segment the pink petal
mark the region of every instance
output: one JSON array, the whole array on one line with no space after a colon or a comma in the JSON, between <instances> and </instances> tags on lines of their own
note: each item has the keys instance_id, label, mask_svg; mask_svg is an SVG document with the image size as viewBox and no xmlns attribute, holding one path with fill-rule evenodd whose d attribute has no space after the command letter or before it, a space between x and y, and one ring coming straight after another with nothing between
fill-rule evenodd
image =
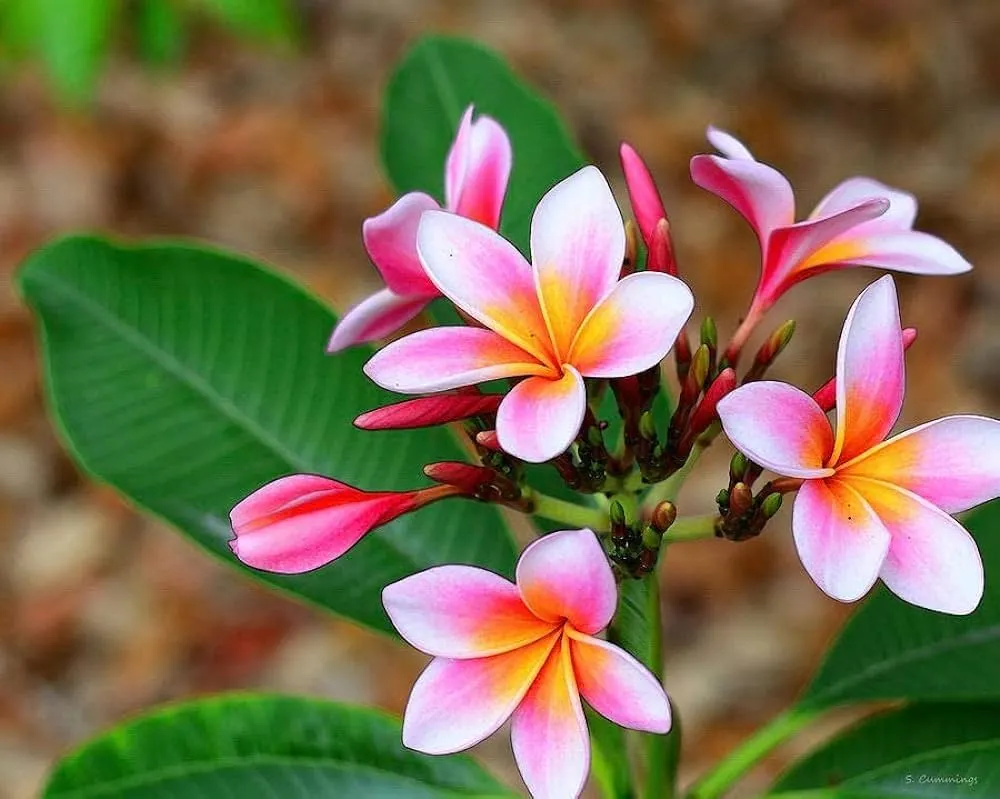
<instances>
[{"instance_id":1,"label":"pink petal","mask_svg":"<svg viewBox=\"0 0 1000 799\"><path fill-rule=\"evenodd\" d=\"M905 383L902 333L895 287L891 276L884 276L866 288L856 300L846 319L840 341L837 364L837 433L830 463L843 463L881 442L892 428L898 418L904 398Z\"/></svg>"},{"instance_id":2,"label":"pink petal","mask_svg":"<svg viewBox=\"0 0 1000 799\"><path fill-rule=\"evenodd\" d=\"M499 226L500 215L511 170L512 156L510 140L502 126L489 116L481 116L472 122L473 107L469 106L464 115L446 163L446 203L449 210L495 229Z\"/></svg>"},{"instance_id":3,"label":"pink petal","mask_svg":"<svg viewBox=\"0 0 1000 799\"><path fill-rule=\"evenodd\" d=\"M890 201L889 208L883 215L875 220L865 223L862 230L867 232L911 229L917 215L917 201L913 194L890 187L876 180L865 177L854 177L844 181L829 192L816 206L809 218L816 219L833 215L875 198L884 198Z\"/></svg>"},{"instance_id":4,"label":"pink petal","mask_svg":"<svg viewBox=\"0 0 1000 799\"><path fill-rule=\"evenodd\" d=\"M771 230L794 223L794 199L791 187L786 178L770 166L756 161L743 159L729 159L713 155L698 155L693 158L690 165L691 177L698 186L715 194L728 203L747 220L756 234L763 249Z\"/></svg>"},{"instance_id":5,"label":"pink petal","mask_svg":"<svg viewBox=\"0 0 1000 799\"><path fill-rule=\"evenodd\" d=\"M666 356L693 309L694 301L690 289L678 278L663 273L643 272L630 275L619 281L612 291L597 305L579 328L567 361L573 364L587 377L622 377L632 375L654 366Z\"/></svg>"},{"instance_id":6,"label":"pink petal","mask_svg":"<svg viewBox=\"0 0 1000 799\"><path fill-rule=\"evenodd\" d=\"M582 322L594 307L612 290L620 274L625 250L625 236L622 218L607 181L595 166L587 166L557 184L544 195L534 213L531 226L531 250L537 290L556 351L564 359Z\"/></svg>"},{"instance_id":7,"label":"pink petal","mask_svg":"<svg viewBox=\"0 0 1000 799\"><path fill-rule=\"evenodd\" d=\"M395 628L408 643L427 654L459 659L484 657L507 652L538 640L553 632L553 624L541 621L525 605L516 586L500 576L480 568L460 565L444 565L423 571L387 586L382 593L383 605Z\"/></svg>"},{"instance_id":8,"label":"pink petal","mask_svg":"<svg viewBox=\"0 0 1000 799\"><path fill-rule=\"evenodd\" d=\"M718 401L717 410L727 436L736 448L753 461L781 475L802 478L819 478L833 473L825 464L833 448L833 432L824 413L810 396L788 384L771 381L758 381L741 386Z\"/></svg>"},{"instance_id":9,"label":"pink petal","mask_svg":"<svg viewBox=\"0 0 1000 799\"><path fill-rule=\"evenodd\" d=\"M410 192L401 197L383 213L365 220L362 230L365 248L389 288L398 295L430 299L438 295L438 291L427 277L417 255L416 240L419 223L424 212L439 208L438 203L428 195L418 192Z\"/></svg>"},{"instance_id":10,"label":"pink petal","mask_svg":"<svg viewBox=\"0 0 1000 799\"><path fill-rule=\"evenodd\" d=\"M616 609L617 591L613 573L603 549L596 536L590 529L552 532L527 547L520 558L517 568L516 581L524 601L537 616L551 622L566 620L578 631L590 635L597 633L609 624Z\"/></svg>"},{"instance_id":11,"label":"pink petal","mask_svg":"<svg viewBox=\"0 0 1000 799\"><path fill-rule=\"evenodd\" d=\"M502 394L483 394L476 390L472 390L412 399L375 409L360 415L353 421L356 427L367 430L412 429L438 425L495 413L502 399Z\"/></svg>"},{"instance_id":12,"label":"pink petal","mask_svg":"<svg viewBox=\"0 0 1000 799\"><path fill-rule=\"evenodd\" d=\"M511 740L515 758L524 781L534 799L576 799L582 791L589 772L590 758L589 735L573 674L568 644L564 638L559 647L553 650L535 682L512 716Z\"/></svg>"},{"instance_id":13,"label":"pink petal","mask_svg":"<svg viewBox=\"0 0 1000 799\"><path fill-rule=\"evenodd\" d=\"M963 273L971 270L972 266L957 250L939 238L919 231L871 232L862 229L857 237L843 243L838 251L836 242L831 248L829 258L838 263L873 267L909 273L935 275L949 275Z\"/></svg>"},{"instance_id":14,"label":"pink petal","mask_svg":"<svg viewBox=\"0 0 1000 799\"><path fill-rule=\"evenodd\" d=\"M230 519L236 538L230 542L231 549L243 563L262 570L289 574L311 571L341 556L372 529L415 507L413 493L382 492L373 494L327 478L311 475L291 475L271 482L244 499L231 510Z\"/></svg>"},{"instance_id":15,"label":"pink petal","mask_svg":"<svg viewBox=\"0 0 1000 799\"><path fill-rule=\"evenodd\" d=\"M806 480L796 496L793 511L793 534L800 558L806 570L819 587L832 598L846 602L857 600L868 592L878 576L890 544L890 535L870 506L858 492L843 482L835 480Z\"/></svg>"},{"instance_id":16,"label":"pink petal","mask_svg":"<svg viewBox=\"0 0 1000 799\"><path fill-rule=\"evenodd\" d=\"M412 690L404 715L402 738L406 747L429 754L450 754L473 746L495 732L510 716L522 700L541 670L554 646L558 646L560 635L556 632L540 640L509 652L485 658L469 659L435 658L418 678Z\"/></svg>"},{"instance_id":17,"label":"pink petal","mask_svg":"<svg viewBox=\"0 0 1000 799\"><path fill-rule=\"evenodd\" d=\"M863 224L884 214L890 205L885 198L875 198L825 217L814 219L775 229L768 238L759 291L775 299L797 278L804 277L807 270L819 269L830 262L824 253L839 253L840 249L835 246L828 251L826 245Z\"/></svg>"},{"instance_id":18,"label":"pink petal","mask_svg":"<svg viewBox=\"0 0 1000 799\"><path fill-rule=\"evenodd\" d=\"M384 388L401 393L427 393L457 388L495 379L526 375L549 374L550 370L537 362L534 357L491 330L468 327L442 327L419 331L389 344L373 356L364 366L364 371L372 381Z\"/></svg>"},{"instance_id":19,"label":"pink petal","mask_svg":"<svg viewBox=\"0 0 1000 799\"><path fill-rule=\"evenodd\" d=\"M976 416L951 416L924 424L900 434L867 452L838 472L848 476L866 477L897 485L920 496L948 513L960 513L1000 495L1000 424L997 420Z\"/></svg>"},{"instance_id":20,"label":"pink petal","mask_svg":"<svg viewBox=\"0 0 1000 799\"><path fill-rule=\"evenodd\" d=\"M562 378L531 377L519 383L505 396L497 412L496 428L501 448L517 458L532 463L540 463L556 457L566 451L575 439L582 424L586 408L586 389L582 378L577 370L571 366L565 366Z\"/></svg>"},{"instance_id":21,"label":"pink petal","mask_svg":"<svg viewBox=\"0 0 1000 799\"><path fill-rule=\"evenodd\" d=\"M847 481L866 499L892 536L888 552L880 574L887 587L907 602L932 610L965 616L975 610L982 598L984 587L983 565L975 540L961 525L944 512L915 494L888 484L863 478L852 478Z\"/></svg>"},{"instance_id":22,"label":"pink petal","mask_svg":"<svg viewBox=\"0 0 1000 799\"><path fill-rule=\"evenodd\" d=\"M377 292L356 305L343 316L335 328L327 346L327 353L334 353L357 344L379 340L389 336L418 315L429 302L428 298L397 295L387 288Z\"/></svg>"},{"instance_id":23,"label":"pink petal","mask_svg":"<svg viewBox=\"0 0 1000 799\"><path fill-rule=\"evenodd\" d=\"M556 365L547 328L537 296L533 270L514 246L486 226L446 212L427 212L423 218L417 235L417 249L428 275L442 293L474 319L530 353L538 360Z\"/></svg>"},{"instance_id":24,"label":"pink petal","mask_svg":"<svg viewBox=\"0 0 1000 799\"><path fill-rule=\"evenodd\" d=\"M634 215L644 241L648 246L651 241L658 221L667 217L659 192L647 166L641 157L629 144L622 142L620 146L620 159Z\"/></svg>"},{"instance_id":25,"label":"pink petal","mask_svg":"<svg viewBox=\"0 0 1000 799\"><path fill-rule=\"evenodd\" d=\"M706 137L711 145L723 155L730 159L756 161L748 148L733 135L713 126L709 126L706 132Z\"/></svg>"},{"instance_id":26,"label":"pink petal","mask_svg":"<svg viewBox=\"0 0 1000 799\"><path fill-rule=\"evenodd\" d=\"M656 677L644 666L622 649L605 641L573 633L570 645L577 684L581 695L594 709L616 724L633 729L656 733L666 733L671 727L671 712L667 695Z\"/></svg>"}]
</instances>

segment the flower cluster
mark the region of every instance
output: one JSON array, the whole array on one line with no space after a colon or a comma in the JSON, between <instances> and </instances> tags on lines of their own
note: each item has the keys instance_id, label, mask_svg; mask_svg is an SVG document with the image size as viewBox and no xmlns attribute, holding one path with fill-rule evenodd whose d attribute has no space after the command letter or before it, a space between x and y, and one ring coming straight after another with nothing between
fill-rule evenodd
<instances>
[{"instance_id":1,"label":"flower cluster","mask_svg":"<svg viewBox=\"0 0 1000 799\"><path fill-rule=\"evenodd\" d=\"M495 503L581 528L547 533L523 551L514 582L474 566L440 565L385 587L382 603L403 639L434 658L415 684L405 715L403 742L415 750L438 755L471 747L511 719L513 751L526 785L535 797L577 796L589 771L589 741L581 700L618 725L661 735L670 729L670 706L657 676L614 643L618 583L653 573L663 543L713 535L738 542L761 533L787 493L795 493L792 528L803 566L819 587L834 599L853 602L879 579L906 602L945 613L970 614L983 594L983 568L975 542L952 515L1000 495L1000 422L976 416L950 416L889 437L904 404L904 351L916 332L902 327L893 279L885 275L861 293L846 317L833 379L810 396L794 386L762 379L793 336L793 321L776 326L744 370L738 366L748 339L783 293L809 276L856 265L943 276L972 268L952 247L930 234L913 230L917 203L911 195L867 178L851 178L830 191L805 221L796 222L792 190L786 178L728 134L710 128L709 141L722 154L693 157L690 176L747 218L761 245L761 274L746 315L724 347L712 318L705 316L693 338L688 329L695 299L678 274L670 225L652 175L635 150L623 143L620 157L635 221L624 221L605 176L589 165L554 186L539 200L531 222L530 260L497 232L514 154L501 124L467 109L445 163L445 204L413 192L364 224L364 245L387 286L346 314L330 338L330 351L391 336L438 297L452 303L462 324L427 327L383 346L364 366L368 377L383 388L415 397L363 414L355 423L367 431L459 423L479 463L428 463L424 473L435 484L405 492L371 492L316 475L281 476L232 509L233 552L254 568L291 574L315 569L339 558L375 527L436 501L458 498ZM672 498L700 455L723 431L737 450L711 517L679 517ZM583 500L578 504L541 494L528 480L527 464L546 464ZM670 351L678 389L671 414L658 411ZM602 399L610 393L621 419L601 418ZM605 440L608 423L621 425L615 441ZM754 488L765 469L776 476Z\"/></svg>"}]
</instances>

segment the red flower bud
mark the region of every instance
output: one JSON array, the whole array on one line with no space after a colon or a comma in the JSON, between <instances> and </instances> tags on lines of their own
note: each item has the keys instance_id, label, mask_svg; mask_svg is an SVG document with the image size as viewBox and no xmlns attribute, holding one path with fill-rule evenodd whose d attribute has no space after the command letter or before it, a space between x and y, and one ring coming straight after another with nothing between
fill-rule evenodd
<instances>
[{"instance_id":1,"label":"red flower bud","mask_svg":"<svg viewBox=\"0 0 1000 799\"><path fill-rule=\"evenodd\" d=\"M407 400L370 411L359 416L354 423L357 427L367 430L396 429L408 429L432 426L461 420L477 416L495 413L503 397L498 394L482 394L476 390L441 394Z\"/></svg>"},{"instance_id":2,"label":"red flower bud","mask_svg":"<svg viewBox=\"0 0 1000 799\"><path fill-rule=\"evenodd\" d=\"M644 241L650 248L654 229L659 221L667 217L658 190L646 164L634 149L628 144L623 142L620 146L620 159L633 211Z\"/></svg>"},{"instance_id":3,"label":"red flower bud","mask_svg":"<svg viewBox=\"0 0 1000 799\"><path fill-rule=\"evenodd\" d=\"M737 381L735 371L731 368L727 368L718 375L705 392L704 396L691 416L688 436L693 438L699 435L716 419L716 406L721 399L736 388Z\"/></svg>"},{"instance_id":4,"label":"red flower bud","mask_svg":"<svg viewBox=\"0 0 1000 799\"><path fill-rule=\"evenodd\" d=\"M822 409L827 412L833 409L836 405L836 377L832 378L813 394L813 398ZM917 337L917 328L904 328L902 332L903 347L905 352L913 344Z\"/></svg>"}]
</instances>

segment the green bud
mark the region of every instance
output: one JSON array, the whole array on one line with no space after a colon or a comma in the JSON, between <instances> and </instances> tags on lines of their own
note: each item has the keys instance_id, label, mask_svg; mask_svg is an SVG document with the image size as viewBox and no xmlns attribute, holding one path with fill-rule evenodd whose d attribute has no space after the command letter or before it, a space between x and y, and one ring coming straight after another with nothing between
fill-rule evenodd
<instances>
[{"instance_id":1,"label":"green bud","mask_svg":"<svg viewBox=\"0 0 1000 799\"><path fill-rule=\"evenodd\" d=\"M590 444L595 447L603 447L603 435L600 429L596 426L591 426L587 432L587 439Z\"/></svg>"},{"instance_id":2,"label":"green bud","mask_svg":"<svg viewBox=\"0 0 1000 799\"><path fill-rule=\"evenodd\" d=\"M626 514L623 505L617 500L613 500L609 506L609 517L612 524L616 526L620 526L626 524Z\"/></svg>"},{"instance_id":3,"label":"green bud","mask_svg":"<svg viewBox=\"0 0 1000 799\"><path fill-rule=\"evenodd\" d=\"M718 336L716 324L711 316L706 316L702 322L700 330L700 342L713 350L717 348L717 342Z\"/></svg>"},{"instance_id":4,"label":"green bud","mask_svg":"<svg viewBox=\"0 0 1000 799\"><path fill-rule=\"evenodd\" d=\"M782 504L782 495L779 493L771 493L763 501L761 505L761 512L766 519L769 519L777 513Z\"/></svg>"},{"instance_id":5,"label":"green bud","mask_svg":"<svg viewBox=\"0 0 1000 799\"><path fill-rule=\"evenodd\" d=\"M642 543L644 548L656 551L660 546L662 538L662 533L658 531L651 526L647 525L642 532Z\"/></svg>"},{"instance_id":6,"label":"green bud","mask_svg":"<svg viewBox=\"0 0 1000 799\"><path fill-rule=\"evenodd\" d=\"M699 388L704 385L707 378L710 360L710 354L709 349L706 345L702 344L694 353L689 371L689 379Z\"/></svg>"},{"instance_id":7,"label":"green bud","mask_svg":"<svg viewBox=\"0 0 1000 799\"><path fill-rule=\"evenodd\" d=\"M729 501L729 493L728 489L722 489L717 495L715 499L716 503L720 506L724 506L728 505Z\"/></svg>"},{"instance_id":8,"label":"green bud","mask_svg":"<svg viewBox=\"0 0 1000 799\"><path fill-rule=\"evenodd\" d=\"M731 480L741 480L747 470L749 465L749 461L742 453L737 451L731 460L730 467L730 476Z\"/></svg>"},{"instance_id":9,"label":"green bud","mask_svg":"<svg viewBox=\"0 0 1000 799\"><path fill-rule=\"evenodd\" d=\"M639 432L642 437L651 441L656 440L657 436L657 432L655 422L651 412L645 410L640 417L639 422Z\"/></svg>"}]
</instances>

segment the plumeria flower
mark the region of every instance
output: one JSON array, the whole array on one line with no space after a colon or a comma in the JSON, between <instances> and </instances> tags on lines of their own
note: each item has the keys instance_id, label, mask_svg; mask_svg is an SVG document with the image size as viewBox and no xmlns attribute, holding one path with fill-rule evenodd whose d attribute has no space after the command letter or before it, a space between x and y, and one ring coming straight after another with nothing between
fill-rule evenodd
<instances>
[{"instance_id":1,"label":"plumeria flower","mask_svg":"<svg viewBox=\"0 0 1000 799\"><path fill-rule=\"evenodd\" d=\"M441 208L436 200L423 192L411 192L402 196L386 211L365 221L362 229L365 248L387 286L361 302L344 316L332 334L327 350L332 353L356 344L384 338L415 317L440 292L425 275L416 252L416 237L419 221L424 211ZM473 120L473 108L470 104L465 112L447 158L445 172L445 210L477 221L494 229L498 227L512 162L511 143L502 125L486 115Z\"/></svg>"},{"instance_id":2,"label":"plumeria flower","mask_svg":"<svg viewBox=\"0 0 1000 799\"><path fill-rule=\"evenodd\" d=\"M526 548L516 568L516 585L491 572L470 566L448 565L432 568L385 587L382 601L395 628L413 646L434 658L414 685L403 719L403 744L427 754L447 754L470 748L495 732L510 717L513 752L524 781L535 799L579 796L589 771L589 737L580 697L603 716L622 726L662 734L670 729L670 707L662 686L644 666L619 648L595 637L609 624L616 609L617 593L613 572L594 533L587 529L553 532Z\"/></svg>"},{"instance_id":3,"label":"plumeria flower","mask_svg":"<svg viewBox=\"0 0 1000 799\"><path fill-rule=\"evenodd\" d=\"M267 484L244 499L231 510L230 518L235 537L229 545L239 559L248 566L266 571L290 574L310 571L338 558L352 547L367 533L401 515L414 511L440 499L462 493L457 487L443 485L406 492L368 492L322 476L299 474L280 478Z\"/></svg>"},{"instance_id":4,"label":"plumeria flower","mask_svg":"<svg viewBox=\"0 0 1000 799\"><path fill-rule=\"evenodd\" d=\"M417 248L428 277L447 298L484 327L443 327L416 332L385 347L366 364L365 371L377 385L402 393L437 392L500 378L526 377L506 395L498 408L496 430L503 450L528 462L543 462L559 455L574 442L587 409L583 377L612 378L628 376L654 366L665 356L693 307L692 293L682 281L669 275L645 272L619 279L625 248L623 220L604 176L593 166L584 168L550 189L537 206L531 223L531 266L515 247L485 225L448 213L427 211L418 230Z\"/></svg>"},{"instance_id":5,"label":"plumeria flower","mask_svg":"<svg viewBox=\"0 0 1000 799\"><path fill-rule=\"evenodd\" d=\"M980 602L984 583L982 562L973 538L951 516L1000 495L1000 421L974 416L952 416L933 421L884 440L899 417L904 395L903 341L894 282L887 275L870 286L856 300L845 322L838 353L836 384L836 434L816 401L795 387L776 382L757 382L743 386L719 401L718 410L725 432L737 448L754 461L779 474L804 480L793 504L793 539L805 568L821 589L835 599L852 602L865 594L879 577L898 597L922 607L953 614L970 614Z\"/></svg>"},{"instance_id":6,"label":"plumeria flower","mask_svg":"<svg viewBox=\"0 0 1000 799\"><path fill-rule=\"evenodd\" d=\"M811 275L851 266L868 266L920 274L954 274L968 271L972 266L952 247L933 235L912 230L917 211L916 199L910 194L865 177L850 178L827 193L805 221L795 222L794 192L786 178L771 166L756 161L747 148L732 135L709 127L708 139L723 155L697 155L691 161L691 176L696 184L722 198L747 219L756 234L762 251L762 271L750 314L759 315L768 309L789 287Z\"/></svg>"}]
</instances>

